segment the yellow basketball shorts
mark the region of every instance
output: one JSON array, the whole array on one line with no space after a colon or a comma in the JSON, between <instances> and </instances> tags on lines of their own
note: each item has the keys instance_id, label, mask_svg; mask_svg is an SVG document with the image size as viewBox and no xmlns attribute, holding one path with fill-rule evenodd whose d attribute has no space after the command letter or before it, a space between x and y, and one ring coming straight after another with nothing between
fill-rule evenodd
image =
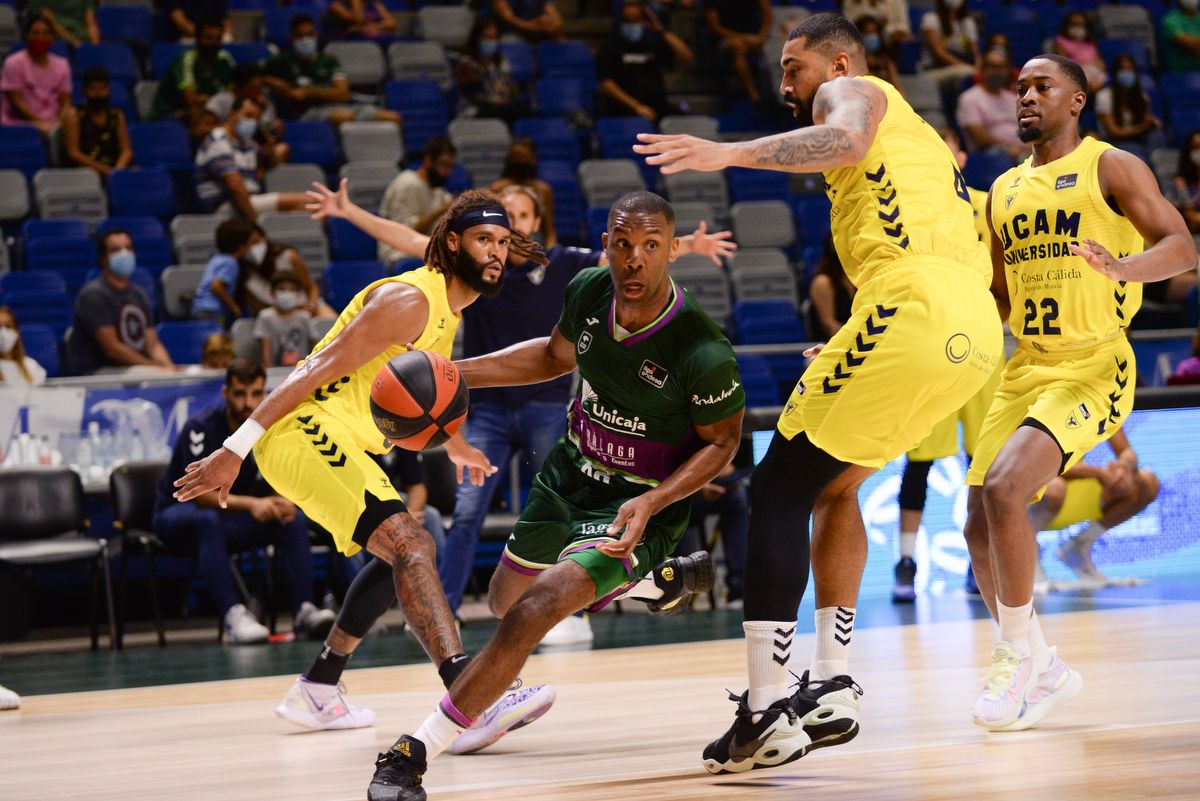
<instances>
[{"instance_id":1,"label":"yellow basketball shorts","mask_svg":"<svg viewBox=\"0 0 1200 801\"><path fill-rule=\"evenodd\" d=\"M856 295L852 315L809 366L788 401L778 423L778 431L788 440L803 431L817 447L842 461L877 468L917 446L937 424L960 408L982 388L1003 358L1002 328L994 301L980 277L958 264L935 257L912 257L870 280Z\"/></svg>"},{"instance_id":2,"label":"yellow basketball shorts","mask_svg":"<svg viewBox=\"0 0 1200 801\"><path fill-rule=\"evenodd\" d=\"M1100 519L1103 515L1103 486L1099 479L1091 478L1068 479L1062 506L1053 519L1045 527L1049 530L1059 530L1076 524Z\"/></svg>"},{"instance_id":3,"label":"yellow basketball shorts","mask_svg":"<svg viewBox=\"0 0 1200 801\"><path fill-rule=\"evenodd\" d=\"M1073 357L1037 353L1021 345L1005 367L995 399L988 412L966 481L969 486L982 486L989 469L1016 429L1024 424L1035 425L1054 438L1062 452L1060 474L1079 462L1087 452L1110 437L1119 429L1133 408L1136 370L1133 349L1124 336Z\"/></svg>"},{"instance_id":4,"label":"yellow basketball shorts","mask_svg":"<svg viewBox=\"0 0 1200 801\"><path fill-rule=\"evenodd\" d=\"M348 427L337 418L323 413L315 404L302 404L299 408L272 426L256 444L254 452L260 473L276 492L294 502L310 518L330 532L339 552L352 556L365 546L371 534L388 516L408 511L391 481L370 455L355 445Z\"/></svg>"},{"instance_id":5,"label":"yellow basketball shorts","mask_svg":"<svg viewBox=\"0 0 1200 801\"><path fill-rule=\"evenodd\" d=\"M1000 382L1003 366L1002 361L991 374L982 388L959 410L937 424L926 439L907 454L909 461L932 461L956 455L959 450L959 422L962 426L963 449L969 457L974 455L982 425Z\"/></svg>"}]
</instances>

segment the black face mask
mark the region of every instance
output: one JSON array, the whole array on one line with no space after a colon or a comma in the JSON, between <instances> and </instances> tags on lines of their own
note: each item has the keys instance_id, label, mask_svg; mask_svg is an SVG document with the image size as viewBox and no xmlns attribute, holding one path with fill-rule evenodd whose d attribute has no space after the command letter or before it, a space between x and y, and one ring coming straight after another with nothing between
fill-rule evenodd
<instances>
[{"instance_id":1,"label":"black face mask","mask_svg":"<svg viewBox=\"0 0 1200 801\"><path fill-rule=\"evenodd\" d=\"M469 288L487 298L498 297L507 274L507 270L503 270L499 279L494 284L484 280L483 274L487 264L480 264L464 249L460 249L457 255L455 269L457 276L467 284Z\"/></svg>"},{"instance_id":2,"label":"black face mask","mask_svg":"<svg viewBox=\"0 0 1200 801\"><path fill-rule=\"evenodd\" d=\"M431 188L442 188L447 182L448 178L435 168L431 168L427 170L427 179L428 183Z\"/></svg>"},{"instance_id":3,"label":"black face mask","mask_svg":"<svg viewBox=\"0 0 1200 801\"><path fill-rule=\"evenodd\" d=\"M528 162L518 162L514 163L510 163L506 171L507 175L515 181L524 183L535 178L537 171L536 164Z\"/></svg>"},{"instance_id":4,"label":"black face mask","mask_svg":"<svg viewBox=\"0 0 1200 801\"><path fill-rule=\"evenodd\" d=\"M109 108L110 104L110 97L106 96L105 97L93 98L91 97L85 98L85 108L90 111L97 111Z\"/></svg>"}]
</instances>

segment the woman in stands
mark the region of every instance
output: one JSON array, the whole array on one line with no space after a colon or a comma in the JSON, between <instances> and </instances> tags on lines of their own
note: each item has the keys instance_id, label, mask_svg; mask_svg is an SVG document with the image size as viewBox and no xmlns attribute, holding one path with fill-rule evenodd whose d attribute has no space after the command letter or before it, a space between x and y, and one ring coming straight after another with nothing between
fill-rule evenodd
<instances>
[{"instance_id":1,"label":"woman in stands","mask_svg":"<svg viewBox=\"0 0 1200 801\"><path fill-rule=\"evenodd\" d=\"M7 306L0 306L0 386L12 387L35 386L44 383L47 372L33 359L26 355L20 332L20 328L17 318Z\"/></svg>"},{"instance_id":2,"label":"woman in stands","mask_svg":"<svg viewBox=\"0 0 1200 801\"><path fill-rule=\"evenodd\" d=\"M953 82L974 74L981 64L978 26L968 10L966 0L937 0L935 8L922 16L920 28L926 54L924 71L938 81Z\"/></svg>"},{"instance_id":3,"label":"woman in stands","mask_svg":"<svg viewBox=\"0 0 1200 801\"><path fill-rule=\"evenodd\" d=\"M1192 234L1200 233L1200 130L1195 130L1188 135L1179 153L1179 160L1174 185L1173 201L1182 214Z\"/></svg>"},{"instance_id":4,"label":"woman in stands","mask_svg":"<svg viewBox=\"0 0 1200 801\"><path fill-rule=\"evenodd\" d=\"M465 46L456 77L461 96L459 116L499 118L511 123L529 112L528 104L521 100L519 85L512 76L510 66L500 50L500 29L495 19L479 17L472 27Z\"/></svg>"},{"instance_id":5,"label":"woman in stands","mask_svg":"<svg viewBox=\"0 0 1200 801\"><path fill-rule=\"evenodd\" d=\"M1082 67L1088 80L1088 89L1090 93L1097 92L1105 83L1107 79L1105 65L1099 51L1087 16L1082 11L1073 11L1064 16L1054 43L1054 52L1071 59Z\"/></svg>"},{"instance_id":6,"label":"woman in stands","mask_svg":"<svg viewBox=\"0 0 1200 801\"><path fill-rule=\"evenodd\" d=\"M1112 82L1096 94L1096 112L1105 140L1117 146L1132 145L1143 147L1155 147L1162 143L1162 121L1151 113L1149 97L1142 87L1136 62L1129 53L1121 53L1114 58L1112 64Z\"/></svg>"},{"instance_id":7,"label":"woman in stands","mask_svg":"<svg viewBox=\"0 0 1200 801\"><path fill-rule=\"evenodd\" d=\"M540 202L540 214L544 236L543 244L547 249L558 243L557 239L554 218L554 198L550 185L537 177L538 157L533 142L527 137L519 137L513 142L507 155L501 175L489 188L491 192L499 194L508 186L525 186L537 192Z\"/></svg>"},{"instance_id":8,"label":"woman in stands","mask_svg":"<svg viewBox=\"0 0 1200 801\"><path fill-rule=\"evenodd\" d=\"M304 308L316 318L335 318L338 313L321 298L319 287L311 277L304 260L294 248L270 239L260 226L254 225L253 230L263 238L250 248L240 261L239 281L235 289L235 298L241 307L248 310L252 316L273 304L271 282L276 273L285 272L295 276L309 299Z\"/></svg>"}]
</instances>

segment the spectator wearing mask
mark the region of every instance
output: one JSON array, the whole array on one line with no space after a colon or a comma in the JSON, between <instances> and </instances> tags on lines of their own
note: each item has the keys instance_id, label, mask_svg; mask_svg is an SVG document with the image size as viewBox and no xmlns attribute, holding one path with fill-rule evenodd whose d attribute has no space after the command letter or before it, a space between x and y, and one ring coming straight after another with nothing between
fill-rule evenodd
<instances>
[{"instance_id":1,"label":"spectator wearing mask","mask_svg":"<svg viewBox=\"0 0 1200 801\"><path fill-rule=\"evenodd\" d=\"M676 110L668 104L664 72L673 65L690 63L695 58L690 48L677 36L664 28L656 15L638 0L626 0L622 4L617 31L599 51L597 61L600 93L605 103L606 113L614 116L635 115L655 123L662 117Z\"/></svg>"},{"instance_id":2,"label":"spectator wearing mask","mask_svg":"<svg viewBox=\"0 0 1200 801\"><path fill-rule=\"evenodd\" d=\"M1180 151L1177 169L1173 184L1173 197L1175 205L1180 210L1192 234L1200 234L1200 129L1188 134Z\"/></svg>"},{"instance_id":3,"label":"spectator wearing mask","mask_svg":"<svg viewBox=\"0 0 1200 801\"><path fill-rule=\"evenodd\" d=\"M456 152L449 140L443 137L434 137L426 143L420 165L415 169L402 171L389 185L380 204L380 216L407 226L422 234L428 234L436 222L450 206L453 198L444 187L456 167ZM388 265L392 265L406 255L381 242L378 246L378 259Z\"/></svg>"},{"instance_id":4,"label":"spectator wearing mask","mask_svg":"<svg viewBox=\"0 0 1200 801\"><path fill-rule=\"evenodd\" d=\"M925 52L924 67L926 72L939 81L955 82L974 73L980 63L979 34L975 19L969 14L965 0L936 0L935 8L922 16L920 26Z\"/></svg>"},{"instance_id":5,"label":"spectator wearing mask","mask_svg":"<svg viewBox=\"0 0 1200 801\"><path fill-rule=\"evenodd\" d=\"M308 354L313 345L312 328L312 315L303 308L307 298L297 278L289 273L278 273L272 278L273 305L260 311L256 318L253 332L261 351L261 362L265 367L293 366Z\"/></svg>"},{"instance_id":6,"label":"spectator wearing mask","mask_svg":"<svg viewBox=\"0 0 1200 801\"><path fill-rule=\"evenodd\" d=\"M856 24L862 36L866 53L866 60L869 74L885 80L903 94L899 77L899 72L895 62L889 54L880 22L870 15L857 19Z\"/></svg>"},{"instance_id":7,"label":"spectator wearing mask","mask_svg":"<svg viewBox=\"0 0 1200 801\"><path fill-rule=\"evenodd\" d=\"M25 49L7 56L0 71L0 90L3 94L3 103L0 109L0 125L32 125L48 136L70 107L72 87L70 65L66 59L49 51L55 39L51 26L43 17L33 16L26 24L24 37Z\"/></svg>"},{"instance_id":8,"label":"spectator wearing mask","mask_svg":"<svg viewBox=\"0 0 1200 801\"><path fill-rule=\"evenodd\" d=\"M564 36L563 27L563 17L551 0L493 0L491 5L492 13L507 29L514 31L529 41L562 40Z\"/></svg>"},{"instance_id":9,"label":"spectator wearing mask","mask_svg":"<svg viewBox=\"0 0 1200 801\"><path fill-rule=\"evenodd\" d=\"M45 382L47 372L33 359L26 354L21 336L19 323L13 312L6 306L0 306L0 387L36 386Z\"/></svg>"},{"instance_id":10,"label":"spectator wearing mask","mask_svg":"<svg viewBox=\"0 0 1200 801\"><path fill-rule=\"evenodd\" d=\"M312 16L301 13L293 16L290 25L291 47L268 59L263 66L266 84L275 94L282 113L289 118L298 117L305 120L325 120L336 126L351 121L388 121L400 124L401 118L398 113L370 104L352 104L349 81L342 72L339 60L334 56L320 52L316 26Z\"/></svg>"},{"instance_id":11,"label":"spectator wearing mask","mask_svg":"<svg viewBox=\"0 0 1200 801\"><path fill-rule=\"evenodd\" d=\"M1189 72L1200 71L1200 0L1177 0L1177 6L1164 16L1161 24L1162 38L1166 69L1171 72Z\"/></svg>"},{"instance_id":12,"label":"spectator wearing mask","mask_svg":"<svg viewBox=\"0 0 1200 801\"><path fill-rule=\"evenodd\" d=\"M385 4L379 0L333 0L328 4L327 13L334 25L336 37L342 39L375 41L385 45L394 40L397 24L395 18Z\"/></svg>"},{"instance_id":13,"label":"spectator wearing mask","mask_svg":"<svg viewBox=\"0 0 1200 801\"><path fill-rule=\"evenodd\" d=\"M254 225L254 230L261 238L247 252L240 262L240 277L234 297L240 307L254 314L272 306L274 301L271 282L277 274L288 273L298 281L305 296L303 307L316 319L337 317L337 313L320 297L320 288L312 278L302 257L295 248L271 240L260 226Z\"/></svg>"},{"instance_id":14,"label":"spectator wearing mask","mask_svg":"<svg viewBox=\"0 0 1200 801\"><path fill-rule=\"evenodd\" d=\"M110 228L96 237L101 274L81 288L76 298L71 334L67 342L68 361L72 372L78 375L91 375L102 369L135 366L154 366L172 372L177 369L153 328L150 302L142 290L129 281L137 266L131 235L124 228Z\"/></svg>"},{"instance_id":15,"label":"spectator wearing mask","mask_svg":"<svg viewBox=\"0 0 1200 801\"><path fill-rule=\"evenodd\" d=\"M1014 162L1028 153L1028 146L1021 143L1013 117L1018 103L1016 92L1012 88L1012 72L1008 57L992 50L983 57L983 82L968 89L959 97L957 116L958 126L967 136L968 151L973 153L993 149L1005 152Z\"/></svg>"},{"instance_id":16,"label":"spectator wearing mask","mask_svg":"<svg viewBox=\"0 0 1200 801\"><path fill-rule=\"evenodd\" d=\"M537 177L537 154L532 141L527 137L519 137L513 143L507 155L501 175L488 189L497 195L510 186L520 186L530 188L536 192L540 201L540 214L542 222L539 233L545 235L541 243L548 248L554 246L557 242L554 220L553 192L549 184Z\"/></svg>"},{"instance_id":17,"label":"spectator wearing mask","mask_svg":"<svg viewBox=\"0 0 1200 801\"><path fill-rule=\"evenodd\" d=\"M76 166L90 168L105 178L114 170L128 167L132 163L133 155L124 112L110 104L110 82L108 72L102 67L91 67L84 71L82 82L85 101L81 107L68 109L62 119L62 140L66 157Z\"/></svg>"},{"instance_id":18,"label":"spectator wearing mask","mask_svg":"<svg viewBox=\"0 0 1200 801\"><path fill-rule=\"evenodd\" d=\"M222 40L228 42L233 40L233 32L231 20L228 14L228 0L169 0L164 4L172 35L182 43L191 44L195 41L202 23L210 21L222 28Z\"/></svg>"},{"instance_id":19,"label":"spectator wearing mask","mask_svg":"<svg viewBox=\"0 0 1200 801\"><path fill-rule=\"evenodd\" d=\"M1070 59L1082 67L1087 77L1089 93L1094 93L1107 82L1106 68L1097 46L1088 18L1083 12L1073 11L1064 16L1054 43L1054 52Z\"/></svg>"},{"instance_id":20,"label":"spectator wearing mask","mask_svg":"<svg viewBox=\"0 0 1200 801\"><path fill-rule=\"evenodd\" d=\"M39 16L45 19L51 27L56 38L63 39L73 47L78 47L83 43L98 44L102 39L95 12L96 0L30 0L25 11L27 18Z\"/></svg>"},{"instance_id":21,"label":"spectator wearing mask","mask_svg":"<svg viewBox=\"0 0 1200 801\"><path fill-rule=\"evenodd\" d=\"M191 308L191 316L196 319L211 319L227 325L242 315L242 308L234 299L234 292L239 280L239 267L238 260L244 257L252 246L264 241L250 222L236 218L223 221L216 229L215 236L217 251L207 263Z\"/></svg>"},{"instance_id":22,"label":"spectator wearing mask","mask_svg":"<svg viewBox=\"0 0 1200 801\"><path fill-rule=\"evenodd\" d=\"M1161 144L1162 121L1152 114L1149 97L1142 87L1136 63L1129 53L1120 53L1112 60L1112 83L1099 90L1095 97L1095 107L1098 121L1105 140L1117 145L1130 144L1151 147Z\"/></svg>"},{"instance_id":23,"label":"spectator wearing mask","mask_svg":"<svg viewBox=\"0 0 1200 801\"><path fill-rule=\"evenodd\" d=\"M511 74L510 66L500 50L500 27L493 18L478 17L472 27L456 74L460 97L460 115L502 119L510 123L528 113L528 106L521 98L521 89Z\"/></svg>"},{"instance_id":24,"label":"spectator wearing mask","mask_svg":"<svg viewBox=\"0 0 1200 801\"><path fill-rule=\"evenodd\" d=\"M711 0L706 6L705 17L709 30L718 38L720 48L728 53L732 62L732 67L746 97L756 103L762 98L755 70L773 23L773 12L770 0Z\"/></svg>"},{"instance_id":25,"label":"spectator wearing mask","mask_svg":"<svg viewBox=\"0 0 1200 801\"><path fill-rule=\"evenodd\" d=\"M194 140L204 133L204 108L211 97L227 89L231 85L236 67L233 57L221 47L224 28L219 21L205 20L199 24L195 47L178 54L159 83L150 115L151 120L178 120L187 125Z\"/></svg>"},{"instance_id":26,"label":"spectator wearing mask","mask_svg":"<svg viewBox=\"0 0 1200 801\"><path fill-rule=\"evenodd\" d=\"M206 337L202 350L201 367L208 369L225 370L235 357L235 351L232 339L228 333L222 332L215 332Z\"/></svg>"},{"instance_id":27,"label":"spectator wearing mask","mask_svg":"<svg viewBox=\"0 0 1200 801\"><path fill-rule=\"evenodd\" d=\"M912 38L909 9L907 0L843 0L841 12L848 19L858 21L865 17L871 17L879 22L884 48L890 52L902 42Z\"/></svg>"},{"instance_id":28,"label":"spectator wearing mask","mask_svg":"<svg viewBox=\"0 0 1200 801\"><path fill-rule=\"evenodd\" d=\"M268 167L287 162L290 157L290 146L281 140L283 133L283 126L273 103L264 89L264 75L261 65L252 61L238 65L235 71L231 88L214 94L205 105L206 117L204 136L228 119L233 110L234 103L245 96L251 98L261 109L256 140L260 146L260 151Z\"/></svg>"}]
</instances>

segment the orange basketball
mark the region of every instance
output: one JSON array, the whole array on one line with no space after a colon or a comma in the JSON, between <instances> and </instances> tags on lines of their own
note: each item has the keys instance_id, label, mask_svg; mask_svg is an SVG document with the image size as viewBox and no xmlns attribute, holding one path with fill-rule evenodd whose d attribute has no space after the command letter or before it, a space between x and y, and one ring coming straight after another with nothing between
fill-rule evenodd
<instances>
[{"instance_id":1,"label":"orange basketball","mask_svg":"<svg viewBox=\"0 0 1200 801\"><path fill-rule=\"evenodd\" d=\"M398 355L380 368L372 384L370 396L370 408L375 424L388 440L399 447L415 451L438 446L458 432L467 414L468 390L457 367L449 360L435 353L417 350Z\"/></svg>"}]
</instances>

